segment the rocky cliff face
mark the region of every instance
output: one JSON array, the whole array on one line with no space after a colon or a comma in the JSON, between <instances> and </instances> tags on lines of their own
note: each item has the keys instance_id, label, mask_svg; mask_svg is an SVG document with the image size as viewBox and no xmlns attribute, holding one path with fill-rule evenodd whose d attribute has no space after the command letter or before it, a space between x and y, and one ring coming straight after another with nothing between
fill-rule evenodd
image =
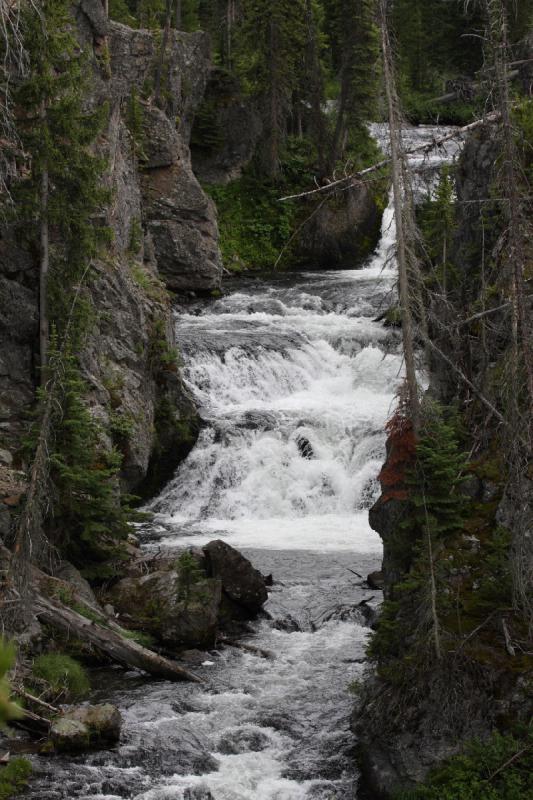
<instances>
[{"instance_id":1,"label":"rocky cliff face","mask_svg":"<svg viewBox=\"0 0 533 800\"><path fill-rule=\"evenodd\" d=\"M126 491L153 489L166 478L193 443L199 423L192 403L181 381L174 352L173 320L168 290L208 292L219 286L222 272L215 209L198 184L190 164L189 139L195 112L201 102L210 69L208 38L202 33L172 32L163 66L159 107L150 98L159 48L158 38L149 31L134 30L106 19L99 0L80 0L74 8L80 43L93 67L92 91L86 102L93 107L105 105L108 117L97 147L108 160L106 179L113 197L104 219L94 221L111 227L114 243L94 266L95 276L85 294L91 301L94 319L80 359L90 390L88 399L93 415L101 422L104 440L118 446L124 454L122 485ZM35 253L19 249L9 230L2 231L0 243L0 462L7 466L20 466L17 453L28 410L33 406L36 381L38 273ZM131 131L132 104L136 104L143 131Z\"/></svg>"}]
</instances>

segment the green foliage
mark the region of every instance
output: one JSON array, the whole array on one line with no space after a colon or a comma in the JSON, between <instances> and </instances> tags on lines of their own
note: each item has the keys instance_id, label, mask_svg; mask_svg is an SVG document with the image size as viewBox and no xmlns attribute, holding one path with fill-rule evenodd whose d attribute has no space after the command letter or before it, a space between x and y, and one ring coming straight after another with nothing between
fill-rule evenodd
<instances>
[{"instance_id":1,"label":"green foliage","mask_svg":"<svg viewBox=\"0 0 533 800\"><path fill-rule=\"evenodd\" d=\"M107 116L108 110L104 104L97 112L87 112L83 104L91 71L75 37L68 0L43 0L39 15L31 5L25 9L25 43L28 53L28 74L18 89L16 99L25 114L19 123L19 131L24 149L31 154L31 169L27 177L17 184L15 196L18 219L25 237L35 239L44 213L53 238L50 254L50 275L48 288L50 316L61 336L72 306L72 290L85 274L90 260L96 256L101 245L109 242L110 231L95 219L107 202L109 196L100 179L106 163L89 149ZM42 177L48 175L47 211L43 212L41 195Z\"/></svg>"},{"instance_id":2,"label":"green foliage","mask_svg":"<svg viewBox=\"0 0 533 800\"><path fill-rule=\"evenodd\" d=\"M466 459L459 446L459 440L457 431L458 423L452 409L445 415L443 406L426 400L423 410L423 420L416 448L416 458L415 465L406 479L410 490L410 499L411 507L408 520L403 524L416 534L429 526L433 535L442 538L456 533L463 528L466 508L466 499L460 490L466 466Z\"/></svg>"},{"instance_id":3,"label":"green foliage","mask_svg":"<svg viewBox=\"0 0 533 800\"><path fill-rule=\"evenodd\" d=\"M9 763L4 766L0 766L0 800L9 800L15 796L22 793L27 785L32 769L31 763L25 758L19 757L10 759Z\"/></svg>"},{"instance_id":4,"label":"green foliage","mask_svg":"<svg viewBox=\"0 0 533 800\"><path fill-rule=\"evenodd\" d=\"M134 256L139 253L143 240L143 229L141 221L137 218L133 218L131 223L128 250L130 255Z\"/></svg>"},{"instance_id":5,"label":"green foliage","mask_svg":"<svg viewBox=\"0 0 533 800\"><path fill-rule=\"evenodd\" d=\"M82 699L89 693L90 683L86 672L82 666L70 656L58 653L50 653L38 657L33 664L32 671L34 676L43 680L49 685L53 694L65 701L70 701Z\"/></svg>"},{"instance_id":6,"label":"green foliage","mask_svg":"<svg viewBox=\"0 0 533 800\"><path fill-rule=\"evenodd\" d=\"M147 633L140 631L126 630L122 629L122 634L124 638L129 639L135 642L145 648L153 650L155 645L155 641L154 637Z\"/></svg>"},{"instance_id":7,"label":"green foliage","mask_svg":"<svg viewBox=\"0 0 533 800\"><path fill-rule=\"evenodd\" d=\"M131 436L135 427L135 419L132 414L119 409L120 410L111 411L109 417L109 429L112 436L116 439L121 441L128 440Z\"/></svg>"},{"instance_id":8,"label":"green foliage","mask_svg":"<svg viewBox=\"0 0 533 800\"><path fill-rule=\"evenodd\" d=\"M176 563L176 567L178 574L178 600L184 603L186 608L190 602L194 587L205 577L204 573L199 564L198 561L190 551L185 551L179 557Z\"/></svg>"},{"instance_id":9,"label":"green foliage","mask_svg":"<svg viewBox=\"0 0 533 800\"><path fill-rule=\"evenodd\" d=\"M16 718L21 714L17 705L10 700L10 684L7 676L15 660L15 650L14 645L2 638L0 641L0 726L3 726L8 720Z\"/></svg>"},{"instance_id":10,"label":"green foliage","mask_svg":"<svg viewBox=\"0 0 533 800\"><path fill-rule=\"evenodd\" d=\"M149 350L149 359L152 370L156 373L163 371L176 371L180 362L180 357L178 349L170 345L168 339L164 319L161 317L156 317L153 322L150 333Z\"/></svg>"},{"instance_id":11,"label":"green foliage","mask_svg":"<svg viewBox=\"0 0 533 800\"><path fill-rule=\"evenodd\" d=\"M455 229L454 179L448 167L443 167L435 193L422 208L418 215L424 239L425 249L433 264L433 272L430 278L431 282L437 282L445 292L456 285L458 276L455 267L451 262L450 255L453 234Z\"/></svg>"},{"instance_id":12,"label":"green foliage","mask_svg":"<svg viewBox=\"0 0 533 800\"><path fill-rule=\"evenodd\" d=\"M402 481L392 495L404 503L404 515L396 524L396 529L389 552L398 568L402 564L404 573L394 586L393 594L384 604L375 635L371 639L368 650L370 657L377 661L382 674L392 681L401 681L403 666L407 667L413 659L421 659L426 651L430 579L432 574L436 582L438 615L442 616L449 612L449 595L445 590L450 564L446 549L448 542L461 535L464 529L467 511L467 500L460 491L465 469L465 458L459 446L458 420L452 409L446 409L435 403L426 400L423 407L423 419L416 443L413 464L409 460L403 468ZM397 446L389 454L389 462L380 478L388 487L392 480L391 472L399 456ZM432 559L428 549L428 539L432 544Z\"/></svg>"},{"instance_id":13,"label":"green foliage","mask_svg":"<svg viewBox=\"0 0 533 800\"><path fill-rule=\"evenodd\" d=\"M272 269L282 248L289 238L296 223L297 209L292 204L279 204L279 187L250 174L225 186L211 186L205 187L217 206L221 248L224 264L230 271L238 272L244 269Z\"/></svg>"},{"instance_id":14,"label":"green foliage","mask_svg":"<svg viewBox=\"0 0 533 800\"><path fill-rule=\"evenodd\" d=\"M112 569L112 557L120 558L121 542L127 537L130 509L120 505L116 481L123 457L115 450L105 451L100 441L100 432L84 401L86 387L81 377L77 361L69 349L60 357L53 338L50 350L50 361L60 361L63 374L57 416L54 427L54 440L50 448L50 476L54 491L51 516L49 523L51 539L64 555L85 572L95 566L106 572ZM41 394L41 402L46 402L46 389Z\"/></svg>"},{"instance_id":15,"label":"green foliage","mask_svg":"<svg viewBox=\"0 0 533 800\"><path fill-rule=\"evenodd\" d=\"M518 739L510 735L506 736L496 733L487 741L470 743L463 754L454 757L433 771L423 784L412 790L402 791L394 795L394 800L522 800L533 797L533 739L531 732L526 739Z\"/></svg>"}]
</instances>

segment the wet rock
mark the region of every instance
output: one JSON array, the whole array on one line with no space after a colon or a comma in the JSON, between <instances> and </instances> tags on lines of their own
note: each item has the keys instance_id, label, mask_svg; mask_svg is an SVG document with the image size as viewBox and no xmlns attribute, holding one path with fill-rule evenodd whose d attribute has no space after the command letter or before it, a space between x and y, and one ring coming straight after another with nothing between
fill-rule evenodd
<instances>
[{"instance_id":1,"label":"wet rock","mask_svg":"<svg viewBox=\"0 0 533 800\"><path fill-rule=\"evenodd\" d=\"M89 732L87 726L78 720L63 717L52 724L50 733L52 741L56 750L60 752L72 752L83 751L89 747Z\"/></svg>"},{"instance_id":2,"label":"wet rock","mask_svg":"<svg viewBox=\"0 0 533 800\"><path fill-rule=\"evenodd\" d=\"M221 581L223 591L227 598L250 615L257 615L268 598L268 595L264 578L259 571L252 566L251 562L239 552L221 540L215 540L206 545L203 549L208 561L209 574Z\"/></svg>"},{"instance_id":3,"label":"wet rock","mask_svg":"<svg viewBox=\"0 0 533 800\"><path fill-rule=\"evenodd\" d=\"M184 800L214 800L213 796L209 790L201 787L187 787L184 792Z\"/></svg>"},{"instance_id":4,"label":"wet rock","mask_svg":"<svg viewBox=\"0 0 533 800\"><path fill-rule=\"evenodd\" d=\"M215 577L196 580L188 586L186 580L181 579L176 569L166 571L160 570L144 576L126 578L118 582L111 591L109 599L122 620L132 627L137 628L152 635L167 646L176 648L189 647L212 647L215 642L221 598L221 581Z\"/></svg>"},{"instance_id":5,"label":"wet rock","mask_svg":"<svg viewBox=\"0 0 533 800\"><path fill-rule=\"evenodd\" d=\"M217 748L220 753L227 755L234 755L247 752L259 752L267 748L270 744L270 740L267 734L258 728L254 727L245 727L230 731L226 731L220 739Z\"/></svg>"},{"instance_id":6,"label":"wet rock","mask_svg":"<svg viewBox=\"0 0 533 800\"><path fill-rule=\"evenodd\" d=\"M120 713L116 707L110 704L100 704L75 707L70 710L52 724L51 731L51 739L56 749L61 752L77 752L92 748L98 748L113 745L119 740L122 722Z\"/></svg>"},{"instance_id":7,"label":"wet rock","mask_svg":"<svg viewBox=\"0 0 533 800\"><path fill-rule=\"evenodd\" d=\"M297 436L296 443L301 456L306 459L309 460L313 459L315 456L314 450L308 438L304 436Z\"/></svg>"},{"instance_id":8,"label":"wet rock","mask_svg":"<svg viewBox=\"0 0 533 800\"><path fill-rule=\"evenodd\" d=\"M382 571L374 571L367 576L367 583L370 588L376 590L383 590L384 586L384 576Z\"/></svg>"}]
</instances>

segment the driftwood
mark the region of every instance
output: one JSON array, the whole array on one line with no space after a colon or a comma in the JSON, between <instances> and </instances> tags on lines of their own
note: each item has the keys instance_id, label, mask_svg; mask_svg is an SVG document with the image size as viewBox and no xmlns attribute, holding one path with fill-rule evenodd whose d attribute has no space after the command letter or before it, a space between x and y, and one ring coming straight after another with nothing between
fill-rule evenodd
<instances>
[{"instance_id":1,"label":"driftwood","mask_svg":"<svg viewBox=\"0 0 533 800\"><path fill-rule=\"evenodd\" d=\"M40 698L33 695L28 692L21 687L14 687L13 690L15 695L27 700L32 703L40 706L47 711L57 715L60 713L60 709L57 708L46 702Z\"/></svg>"},{"instance_id":2,"label":"driftwood","mask_svg":"<svg viewBox=\"0 0 533 800\"><path fill-rule=\"evenodd\" d=\"M180 666L176 663L163 657L110 629L88 619L67 606L38 595L35 600L35 614L42 621L54 627L72 634L89 643L114 661L125 666L144 671L156 677L172 681L189 681L197 683L203 682L200 677Z\"/></svg>"}]
</instances>

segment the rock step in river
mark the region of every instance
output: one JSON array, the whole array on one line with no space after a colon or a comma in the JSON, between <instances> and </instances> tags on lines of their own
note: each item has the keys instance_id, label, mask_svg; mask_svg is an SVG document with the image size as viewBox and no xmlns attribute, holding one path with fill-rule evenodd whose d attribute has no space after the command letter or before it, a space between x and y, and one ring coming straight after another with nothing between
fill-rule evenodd
<instances>
[{"instance_id":1,"label":"rock step in river","mask_svg":"<svg viewBox=\"0 0 533 800\"><path fill-rule=\"evenodd\" d=\"M125 718L121 742L118 748L72 759L37 757L30 797L48 800L326 800L356 798L358 779L349 724L351 700L347 687L360 676L368 632L357 603L377 593L365 589L357 577L380 567L381 542L368 526L367 511L378 495L377 477L384 455L384 423L391 412L402 369L398 332L374 321L394 300L395 271L390 255L395 230L391 208L385 211L380 247L366 266L359 270L291 275L227 281L227 295L215 301L199 301L176 314L177 340L184 359L184 374L206 424L194 449L165 490L150 506L155 518L142 532L146 547L178 548L222 538L243 551L263 573L275 575L267 609L272 617L254 623L250 642L273 653L269 660L231 649L209 653L196 671L208 681L205 687L152 682L117 669L115 682L107 675L97 698L118 704ZM449 156L440 153L433 166Z\"/></svg>"}]
</instances>

